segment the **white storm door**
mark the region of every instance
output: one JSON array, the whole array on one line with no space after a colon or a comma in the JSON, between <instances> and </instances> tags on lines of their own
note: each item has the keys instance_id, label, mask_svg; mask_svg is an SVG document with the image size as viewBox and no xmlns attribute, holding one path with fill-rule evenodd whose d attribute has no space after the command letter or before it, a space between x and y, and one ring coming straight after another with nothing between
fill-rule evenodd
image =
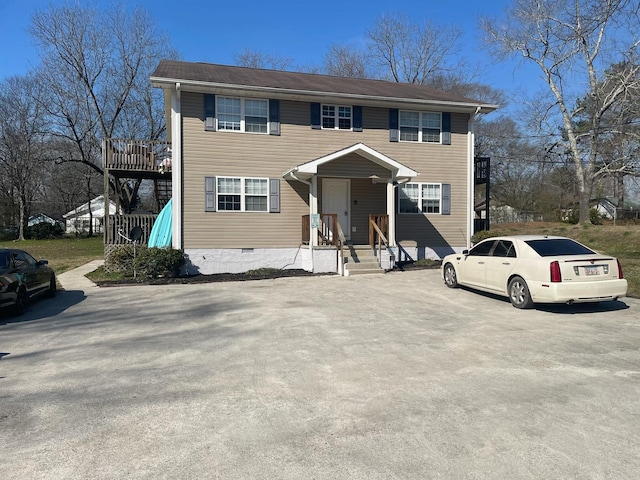
<instances>
[{"instance_id":1,"label":"white storm door","mask_svg":"<svg viewBox=\"0 0 640 480\"><path fill-rule=\"evenodd\" d=\"M338 215L338 221L346 239L350 239L350 183L350 179L334 179L324 178L322 182L322 213L328 214L333 213Z\"/></svg>"}]
</instances>

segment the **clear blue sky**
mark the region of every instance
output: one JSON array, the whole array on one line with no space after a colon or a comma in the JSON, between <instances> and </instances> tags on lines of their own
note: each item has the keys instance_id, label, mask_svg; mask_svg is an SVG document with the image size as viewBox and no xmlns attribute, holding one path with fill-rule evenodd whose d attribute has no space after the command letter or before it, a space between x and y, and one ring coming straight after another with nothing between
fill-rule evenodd
<instances>
[{"instance_id":1,"label":"clear blue sky","mask_svg":"<svg viewBox=\"0 0 640 480\"><path fill-rule=\"evenodd\" d=\"M179 51L184 60L228 64L233 64L233 54L249 49L291 58L300 66L322 65L323 56L330 44L357 44L363 42L365 31L372 26L375 20L385 13L404 13L417 22L428 18L437 24L454 24L463 28L464 34L462 54L479 67L482 75L478 80L513 93L531 81L531 69L528 75L514 63L497 65L482 51L477 19L479 15L500 16L511 0L437 0L327 0L320 2L307 2L303 0L266 1L244 0L177 1L161 0L123 0L127 7L140 6L149 11L160 27L167 32L175 49ZM0 0L0 79L13 75L22 75L39 62L27 30L32 14L50 4L59 5L65 3L60 0ZM111 5L112 1L94 0L97 5Z\"/></svg>"}]
</instances>

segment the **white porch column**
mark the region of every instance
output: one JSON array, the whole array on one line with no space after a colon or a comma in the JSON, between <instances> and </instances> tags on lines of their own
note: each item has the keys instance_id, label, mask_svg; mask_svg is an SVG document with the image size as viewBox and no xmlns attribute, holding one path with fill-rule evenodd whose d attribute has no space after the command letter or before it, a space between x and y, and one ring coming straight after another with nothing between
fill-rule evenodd
<instances>
[{"instance_id":1,"label":"white porch column","mask_svg":"<svg viewBox=\"0 0 640 480\"><path fill-rule=\"evenodd\" d=\"M389 238L388 238L390 246L396 246L396 220L394 204L394 200L395 188L391 180L387 185L387 212L389 220Z\"/></svg>"},{"instance_id":2,"label":"white porch column","mask_svg":"<svg viewBox=\"0 0 640 480\"><path fill-rule=\"evenodd\" d=\"M309 194L310 215L317 214L318 212L317 175L313 175L311 179L311 184ZM318 245L318 227L310 227L310 236L311 236L309 244L311 248ZM310 225L311 223L311 215L310 217Z\"/></svg>"},{"instance_id":3,"label":"white porch column","mask_svg":"<svg viewBox=\"0 0 640 480\"><path fill-rule=\"evenodd\" d=\"M176 249L182 249L182 175L181 114L180 83L176 83L175 88L171 93L171 132L172 154L171 164L172 172L172 247Z\"/></svg>"}]
</instances>

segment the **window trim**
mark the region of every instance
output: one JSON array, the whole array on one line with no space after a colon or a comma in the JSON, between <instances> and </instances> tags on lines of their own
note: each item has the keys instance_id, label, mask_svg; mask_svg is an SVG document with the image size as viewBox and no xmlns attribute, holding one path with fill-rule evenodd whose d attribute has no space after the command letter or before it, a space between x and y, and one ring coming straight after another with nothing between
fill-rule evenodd
<instances>
[{"instance_id":1,"label":"window trim","mask_svg":"<svg viewBox=\"0 0 640 480\"><path fill-rule=\"evenodd\" d=\"M409 143L443 144L443 112L408 110L398 110L398 142ZM423 117L427 114L437 114L439 117L439 130L438 141L425 141L423 138L423 129L428 127L423 127ZM403 127L417 128L412 125L403 125L402 120L402 113L418 113L418 140L416 141L402 139L402 131Z\"/></svg>"},{"instance_id":2,"label":"window trim","mask_svg":"<svg viewBox=\"0 0 640 480\"><path fill-rule=\"evenodd\" d=\"M219 132L234 133L242 133L262 135L271 135L271 120L270 107L271 107L269 99L261 98L225 96L219 95L215 99L215 108L214 112L215 116L215 131ZM265 117L259 116L265 119L266 131L264 132L246 131L246 101L260 101L265 103L267 108ZM220 115L223 115L219 110L222 101L227 99L236 100L240 100L240 130L233 130L220 127ZM248 115L251 117L255 117L255 115Z\"/></svg>"},{"instance_id":3,"label":"window trim","mask_svg":"<svg viewBox=\"0 0 640 480\"><path fill-rule=\"evenodd\" d=\"M320 126L322 130L352 131L354 130L354 107L351 105L333 104L322 103L320 106ZM349 108L349 123L350 125L348 129L339 127L339 120L347 117L340 117L340 108ZM335 126L332 128L324 126L324 118L333 118ZM334 114L330 116L324 114L325 107L334 107Z\"/></svg>"},{"instance_id":4,"label":"window trim","mask_svg":"<svg viewBox=\"0 0 640 480\"><path fill-rule=\"evenodd\" d=\"M397 214L408 215L447 215L444 212L444 183L432 182L408 182L399 186L398 193ZM403 188L408 185L418 185L418 199L417 199L419 211L415 212L401 212L401 197L403 190ZM423 185L434 185L439 187L438 212L426 212L422 211L423 199L424 201L423 192Z\"/></svg>"},{"instance_id":5,"label":"window trim","mask_svg":"<svg viewBox=\"0 0 640 480\"><path fill-rule=\"evenodd\" d=\"M240 212L255 213L271 213L271 208L270 179L267 177L249 177L227 176L215 176L215 211L219 212L236 213ZM220 179L240 179L240 194L233 193L235 194L220 193L218 185ZM220 209L220 195L240 195L240 209L238 210ZM260 180L265 182L266 186L266 194L246 194L246 180ZM266 210L246 210L246 196L255 197L262 197L266 198Z\"/></svg>"}]
</instances>

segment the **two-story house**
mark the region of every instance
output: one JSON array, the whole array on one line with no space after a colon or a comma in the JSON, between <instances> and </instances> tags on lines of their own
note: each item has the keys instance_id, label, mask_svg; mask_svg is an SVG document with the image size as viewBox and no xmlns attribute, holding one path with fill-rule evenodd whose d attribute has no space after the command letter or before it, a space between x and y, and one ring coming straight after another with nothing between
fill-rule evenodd
<instances>
[{"instance_id":1,"label":"two-story house","mask_svg":"<svg viewBox=\"0 0 640 480\"><path fill-rule=\"evenodd\" d=\"M240 272L262 267L303 269L316 272L343 272L342 243L350 247L368 245L388 269L395 259L441 258L445 254L468 247L473 230L473 188L474 120L478 114L493 111L497 106L416 85L373 80L178 61L162 61L150 78L154 86L164 90L169 142L171 142L173 247L185 250L190 273Z\"/></svg>"}]
</instances>

